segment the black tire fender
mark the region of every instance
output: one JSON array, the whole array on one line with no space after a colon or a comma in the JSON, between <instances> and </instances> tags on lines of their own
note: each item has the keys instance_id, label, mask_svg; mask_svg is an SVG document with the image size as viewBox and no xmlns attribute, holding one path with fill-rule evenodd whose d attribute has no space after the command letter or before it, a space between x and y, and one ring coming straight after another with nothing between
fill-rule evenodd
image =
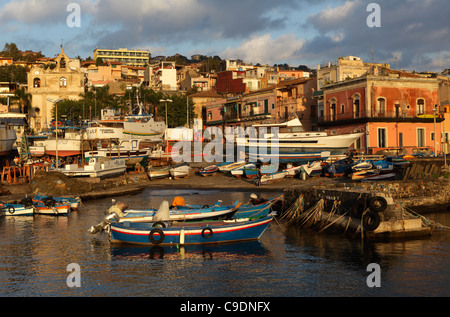
<instances>
[{"instance_id":1,"label":"black tire fender","mask_svg":"<svg viewBox=\"0 0 450 317\"><path fill-rule=\"evenodd\" d=\"M213 230L209 227L205 227L204 229L203 227L202 234L201 232L203 238L208 239L212 237L213 235Z\"/></svg>"},{"instance_id":2,"label":"black tire fender","mask_svg":"<svg viewBox=\"0 0 450 317\"><path fill-rule=\"evenodd\" d=\"M15 209L14 206L10 206L8 209L8 211L10 214L14 214L15 213Z\"/></svg>"},{"instance_id":3,"label":"black tire fender","mask_svg":"<svg viewBox=\"0 0 450 317\"><path fill-rule=\"evenodd\" d=\"M379 226L380 225L381 219L378 213L373 211L369 211L363 215L363 219L362 221L363 223L364 229L368 231L372 231L376 230Z\"/></svg>"},{"instance_id":4,"label":"black tire fender","mask_svg":"<svg viewBox=\"0 0 450 317\"><path fill-rule=\"evenodd\" d=\"M153 244L157 245L161 244L164 240L165 236L163 231L161 229L157 228L154 229L153 228L149 234L149 239ZM157 234L159 235L159 239L155 239L155 234Z\"/></svg>"},{"instance_id":5,"label":"black tire fender","mask_svg":"<svg viewBox=\"0 0 450 317\"><path fill-rule=\"evenodd\" d=\"M152 228L165 228L167 227L165 223L161 221L156 221L158 222L153 223Z\"/></svg>"},{"instance_id":6,"label":"black tire fender","mask_svg":"<svg viewBox=\"0 0 450 317\"><path fill-rule=\"evenodd\" d=\"M372 210L376 212L380 212L385 211L388 205L386 200L384 197L376 196L369 199L369 205L371 209Z\"/></svg>"}]
</instances>

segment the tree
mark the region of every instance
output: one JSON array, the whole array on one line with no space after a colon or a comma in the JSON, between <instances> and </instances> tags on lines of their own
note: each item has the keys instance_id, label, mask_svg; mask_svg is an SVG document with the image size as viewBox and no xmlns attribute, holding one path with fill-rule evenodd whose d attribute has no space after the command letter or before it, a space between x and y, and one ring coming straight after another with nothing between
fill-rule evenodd
<instances>
[{"instance_id":1,"label":"tree","mask_svg":"<svg viewBox=\"0 0 450 317\"><path fill-rule=\"evenodd\" d=\"M65 118L66 120L70 120L73 125L80 124L80 119L83 119L83 100L77 100L65 99L55 104L54 103L51 113L52 113L52 117L59 121L60 121L64 124L62 118ZM55 106L59 107L57 110L58 118L55 118Z\"/></svg>"},{"instance_id":2,"label":"tree","mask_svg":"<svg viewBox=\"0 0 450 317\"><path fill-rule=\"evenodd\" d=\"M31 109L31 104L32 96L29 92L28 94L26 90L23 86L22 88L16 89L14 93L14 98L18 100L20 105L21 111L21 113L28 114Z\"/></svg>"},{"instance_id":3,"label":"tree","mask_svg":"<svg viewBox=\"0 0 450 317\"><path fill-rule=\"evenodd\" d=\"M187 122L187 110L189 110L189 125L191 126L195 117L194 108L194 103L192 99L185 95L179 94L169 96L164 96L160 99L169 99L173 102L167 102L167 109L168 127L174 128L178 127L185 126ZM166 102L158 102L158 113L165 114L166 108Z\"/></svg>"}]
</instances>

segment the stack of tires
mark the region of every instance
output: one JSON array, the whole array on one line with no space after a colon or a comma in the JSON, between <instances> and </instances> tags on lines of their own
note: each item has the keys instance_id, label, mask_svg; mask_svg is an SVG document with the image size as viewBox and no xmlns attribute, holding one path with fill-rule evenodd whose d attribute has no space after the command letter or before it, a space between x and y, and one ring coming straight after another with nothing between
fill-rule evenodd
<instances>
[{"instance_id":1,"label":"stack of tires","mask_svg":"<svg viewBox=\"0 0 450 317\"><path fill-rule=\"evenodd\" d=\"M375 196L368 199L360 198L353 204L352 209L352 216L361 219L363 216L362 220L363 226L366 231L374 231L379 227L381 220L379 213L384 211L387 207L387 202L385 198L379 196Z\"/></svg>"}]
</instances>

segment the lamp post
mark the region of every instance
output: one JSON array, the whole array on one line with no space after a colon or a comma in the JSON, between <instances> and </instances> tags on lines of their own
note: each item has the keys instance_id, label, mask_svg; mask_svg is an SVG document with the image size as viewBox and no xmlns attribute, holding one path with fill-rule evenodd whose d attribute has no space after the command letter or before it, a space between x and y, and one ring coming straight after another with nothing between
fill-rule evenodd
<instances>
[{"instance_id":1,"label":"lamp post","mask_svg":"<svg viewBox=\"0 0 450 317\"><path fill-rule=\"evenodd\" d=\"M55 105L55 119L56 137L55 141L56 153L56 170L57 170L59 166L58 157L58 120L57 107L57 103L63 100L64 99L58 98L60 99L55 100L48 98L47 99L47 100Z\"/></svg>"},{"instance_id":2,"label":"lamp post","mask_svg":"<svg viewBox=\"0 0 450 317\"><path fill-rule=\"evenodd\" d=\"M437 145L437 140L436 142L437 137L436 132L436 115L437 105L435 105L435 107L433 109L434 128L434 157L436 157Z\"/></svg>"},{"instance_id":3,"label":"lamp post","mask_svg":"<svg viewBox=\"0 0 450 317\"><path fill-rule=\"evenodd\" d=\"M160 99L159 102L164 102L165 104L165 110L166 124L166 128L168 128L168 124L167 109L167 102L168 102L172 103L173 101L169 99Z\"/></svg>"}]
</instances>

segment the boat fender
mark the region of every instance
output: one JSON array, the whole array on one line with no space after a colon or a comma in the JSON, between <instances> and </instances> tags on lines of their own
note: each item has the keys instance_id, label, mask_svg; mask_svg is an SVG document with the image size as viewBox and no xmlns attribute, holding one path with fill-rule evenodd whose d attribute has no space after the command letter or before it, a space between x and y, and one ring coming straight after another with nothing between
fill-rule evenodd
<instances>
[{"instance_id":1,"label":"boat fender","mask_svg":"<svg viewBox=\"0 0 450 317\"><path fill-rule=\"evenodd\" d=\"M386 210L387 206L388 205L386 200L384 197L376 196L374 197L372 197L369 201L369 205L372 210L376 212L381 212L385 210Z\"/></svg>"},{"instance_id":2,"label":"boat fender","mask_svg":"<svg viewBox=\"0 0 450 317\"><path fill-rule=\"evenodd\" d=\"M162 230L158 228L153 228L149 234L149 239L153 244L157 245L161 244L164 240L165 236L163 231ZM159 235L159 239L155 239L155 234L157 234Z\"/></svg>"},{"instance_id":3,"label":"boat fender","mask_svg":"<svg viewBox=\"0 0 450 317\"><path fill-rule=\"evenodd\" d=\"M155 228L165 228L167 227L165 223L161 221L156 221L158 222L153 223L152 227Z\"/></svg>"},{"instance_id":4,"label":"boat fender","mask_svg":"<svg viewBox=\"0 0 450 317\"><path fill-rule=\"evenodd\" d=\"M204 229L203 227L202 234L201 232L203 238L208 239L211 237L212 237L213 233L212 229L209 227L205 227Z\"/></svg>"},{"instance_id":5,"label":"boat fender","mask_svg":"<svg viewBox=\"0 0 450 317\"><path fill-rule=\"evenodd\" d=\"M366 203L364 199L358 199L353 203L352 210L352 216L357 218L361 218L361 216L363 213L366 207Z\"/></svg>"},{"instance_id":6,"label":"boat fender","mask_svg":"<svg viewBox=\"0 0 450 317\"><path fill-rule=\"evenodd\" d=\"M368 231L372 231L376 230L379 226L381 221L380 217L378 213L373 211L368 211L370 212L365 213L363 217L363 223L364 229Z\"/></svg>"},{"instance_id":7,"label":"boat fender","mask_svg":"<svg viewBox=\"0 0 450 317\"><path fill-rule=\"evenodd\" d=\"M15 209L14 206L10 206L8 209L8 211L10 214L14 214L15 213Z\"/></svg>"}]
</instances>

